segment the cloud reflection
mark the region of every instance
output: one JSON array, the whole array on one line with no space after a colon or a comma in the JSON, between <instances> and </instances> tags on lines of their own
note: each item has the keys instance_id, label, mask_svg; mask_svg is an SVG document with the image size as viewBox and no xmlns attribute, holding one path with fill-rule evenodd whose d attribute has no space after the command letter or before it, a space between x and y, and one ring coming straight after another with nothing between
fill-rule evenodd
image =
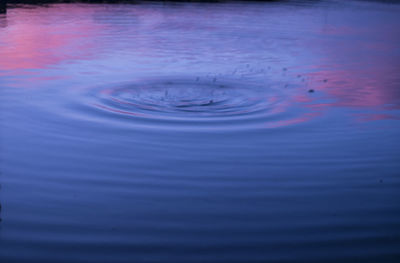
<instances>
[{"instance_id":1,"label":"cloud reflection","mask_svg":"<svg viewBox=\"0 0 400 263\"><path fill-rule=\"evenodd\" d=\"M8 20L13 21L12 24L7 25L7 20L0 18L0 26L6 27L0 31L1 47L0 53L1 57L0 62L0 70L42 69L50 67L60 63L77 59L81 60L89 58L95 54L95 34L105 26L96 24L90 18L94 10L87 8L81 8L76 5L63 5L50 10L46 8L20 9L16 11L12 10L7 14ZM72 13L76 15L75 19L67 14Z\"/></svg>"}]
</instances>

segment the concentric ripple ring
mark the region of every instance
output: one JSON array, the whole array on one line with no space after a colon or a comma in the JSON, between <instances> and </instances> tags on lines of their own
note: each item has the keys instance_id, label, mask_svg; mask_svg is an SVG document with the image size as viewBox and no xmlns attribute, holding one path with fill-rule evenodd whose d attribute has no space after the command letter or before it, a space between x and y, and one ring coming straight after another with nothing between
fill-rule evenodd
<instances>
[{"instance_id":1,"label":"concentric ripple ring","mask_svg":"<svg viewBox=\"0 0 400 263\"><path fill-rule=\"evenodd\" d=\"M173 122L175 126L178 124L187 128L194 125L198 128L209 126L219 127L235 125L242 128L258 126L270 128L295 123L299 120L301 112L290 100L290 96L279 85L267 84L262 82L229 80L230 81L213 79L201 80L197 78L186 79L174 78L169 78L158 80L144 80L126 84L112 85L90 89L83 104L89 105L96 115L107 115L115 120L121 119L125 122L150 125L168 126L168 122Z\"/></svg>"}]
</instances>

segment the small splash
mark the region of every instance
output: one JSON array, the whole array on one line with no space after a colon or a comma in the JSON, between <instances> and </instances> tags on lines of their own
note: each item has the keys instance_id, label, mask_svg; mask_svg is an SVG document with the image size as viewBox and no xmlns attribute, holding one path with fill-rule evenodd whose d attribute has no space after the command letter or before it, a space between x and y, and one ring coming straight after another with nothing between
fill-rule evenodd
<instances>
[{"instance_id":1,"label":"small splash","mask_svg":"<svg viewBox=\"0 0 400 263\"><path fill-rule=\"evenodd\" d=\"M194 129L211 129L218 128L228 130L232 128L247 129L252 127L267 128L273 128L291 125L306 121L311 118L302 118L306 111L299 106L299 102L293 101L293 90L294 84L276 83L265 81L254 81L228 80L223 77L216 79L216 77L206 78L193 77L191 78L170 78L154 80L144 80L122 85L115 85L91 89L87 97L91 100L92 109L96 109L96 116L101 119L107 116L102 114L108 113L107 121L111 117L112 121L123 120L123 124L129 125L142 123L171 128L183 126Z\"/></svg>"},{"instance_id":2,"label":"small splash","mask_svg":"<svg viewBox=\"0 0 400 263\"><path fill-rule=\"evenodd\" d=\"M262 89L253 87L249 87L244 84L239 85L235 85L231 83L216 84L216 78L213 78L211 82L200 83L197 77L195 82L191 81L173 80L134 84L102 90L101 101L105 106L134 113L146 114L150 117L156 118L161 117L165 118L184 117L198 118L205 117L218 117L238 115L264 109L270 103L268 94L264 93Z\"/></svg>"}]
</instances>

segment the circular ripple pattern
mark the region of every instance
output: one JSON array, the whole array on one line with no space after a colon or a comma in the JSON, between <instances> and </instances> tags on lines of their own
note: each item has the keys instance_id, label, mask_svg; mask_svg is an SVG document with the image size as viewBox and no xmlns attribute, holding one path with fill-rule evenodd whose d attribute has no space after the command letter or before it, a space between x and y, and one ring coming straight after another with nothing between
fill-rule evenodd
<instances>
[{"instance_id":1,"label":"circular ripple pattern","mask_svg":"<svg viewBox=\"0 0 400 263\"><path fill-rule=\"evenodd\" d=\"M298 108L293 110L293 105L285 92L280 88L251 82L247 83L240 81L222 81L214 79L203 81L198 79L188 80L168 80L146 81L130 84L101 88L90 95L93 100L91 104L97 111L112 114L113 118L124 117L135 117L136 124L140 121L149 122L153 124L164 124L172 121L183 124L242 125L260 125L264 127L271 127L282 126L302 121Z\"/></svg>"}]
</instances>

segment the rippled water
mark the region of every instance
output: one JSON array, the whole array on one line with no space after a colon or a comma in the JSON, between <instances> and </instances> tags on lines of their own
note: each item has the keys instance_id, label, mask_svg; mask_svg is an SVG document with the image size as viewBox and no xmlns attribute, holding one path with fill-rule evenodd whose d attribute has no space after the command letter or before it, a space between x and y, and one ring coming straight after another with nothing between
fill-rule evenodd
<instances>
[{"instance_id":1,"label":"rippled water","mask_svg":"<svg viewBox=\"0 0 400 263\"><path fill-rule=\"evenodd\" d=\"M61 4L10 8L6 15L0 13L0 204L0 262L339 262L397 262L400 258L400 73L400 5L373 1L280 1L271 3L187 3L123 5L91 4Z\"/></svg>"}]
</instances>

